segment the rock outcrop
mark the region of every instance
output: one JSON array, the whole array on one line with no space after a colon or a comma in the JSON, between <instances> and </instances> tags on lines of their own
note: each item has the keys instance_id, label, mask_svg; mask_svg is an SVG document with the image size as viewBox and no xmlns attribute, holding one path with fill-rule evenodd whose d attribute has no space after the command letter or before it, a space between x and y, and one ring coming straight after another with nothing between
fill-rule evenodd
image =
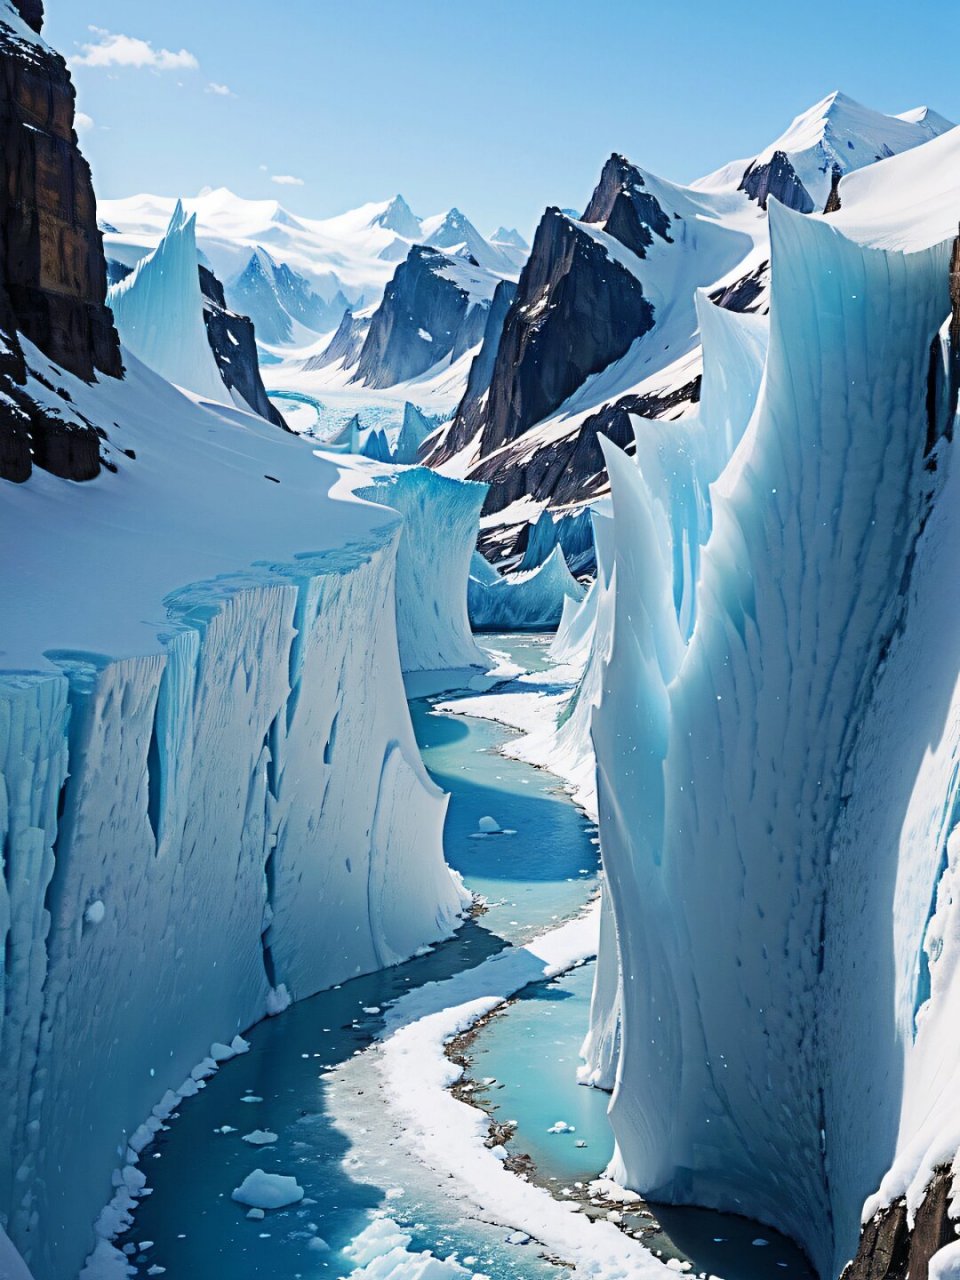
<instances>
[{"instance_id":1,"label":"rock outcrop","mask_svg":"<svg viewBox=\"0 0 960 1280\"><path fill-rule=\"evenodd\" d=\"M605 231L642 258L653 241L654 233L671 244L669 215L665 212L653 194L648 191L642 174L621 155L613 153L604 166L599 182L583 215L583 222L602 224Z\"/></svg>"},{"instance_id":2,"label":"rock outcrop","mask_svg":"<svg viewBox=\"0 0 960 1280\"><path fill-rule=\"evenodd\" d=\"M371 314L356 314L348 309L344 313L337 329L329 344L318 354L309 358L304 365L305 371L315 371L341 362L344 368L351 368L358 360L371 323Z\"/></svg>"},{"instance_id":3,"label":"rock outcrop","mask_svg":"<svg viewBox=\"0 0 960 1280\"><path fill-rule=\"evenodd\" d=\"M751 163L745 172L739 186L765 210L771 196L790 209L803 213L811 213L815 207L814 202L804 186L785 152L779 150L774 152L770 160L764 163Z\"/></svg>"},{"instance_id":4,"label":"rock outcrop","mask_svg":"<svg viewBox=\"0 0 960 1280\"><path fill-rule=\"evenodd\" d=\"M949 1215L952 1179L949 1169L943 1168L936 1172L911 1223L905 1198L901 1198L877 1214L862 1227L857 1254L843 1271L841 1280L908 1280L928 1280L930 1261L940 1248L957 1240L956 1225Z\"/></svg>"},{"instance_id":5,"label":"rock outcrop","mask_svg":"<svg viewBox=\"0 0 960 1280\"><path fill-rule=\"evenodd\" d=\"M261 341L274 345L282 345L295 340L298 324L315 333L328 332L339 324L350 303L339 290L329 302L316 293L305 278L285 264L276 262L261 246L251 256L242 272L228 289L229 305L252 319Z\"/></svg>"},{"instance_id":6,"label":"rock outcrop","mask_svg":"<svg viewBox=\"0 0 960 1280\"><path fill-rule=\"evenodd\" d=\"M75 94L64 59L32 35L39 32L43 15L40 0L20 0L18 6L0 5L0 129L5 179L0 189L0 328L4 336L0 373L7 396L0 401L0 479L27 480L34 464L66 478L82 480L96 476L100 470L98 433L64 405L63 411L42 407L25 390L27 371L18 331L54 363L90 382L98 373L122 375L119 341L106 302L106 272L89 167L79 150L74 129Z\"/></svg>"},{"instance_id":7,"label":"rock outcrop","mask_svg":"<svg viewBox=\"0 0 960 1280\"><path fill-rule=\"evenodd\" d=\"M396 270L373 317L361 351L354 379L370 388L384 388L420 375L449 356L454 359L482 340L496 278L478 266L474 259L454 256L416 244Z\"/></svg>"},{"instance_id":8,"label":"rock outcrop","mask_svg":"<svg viewBox=\"0 0 960 1280\"><path fill-rule=\"evenodd\" d=\"M482 458L518 437L557 408L588 377L624 355L634 341L654 325L654 310L636 276L610 254L601 241L556 208L548 209L539 224L529 259L520 277L516 295L506 317L495 360L481 440ZM488 496L488 509L497 510L507 502L496 488Z\"/></svg>"},{"instance_id":9,"label":"rock outcrop","mask_svg":"<svg viewBox=\"0 0 960 1280\"><path fill-rule=\"evenodd\" d=\"M222 284L210 270L200 264L199 274L203 303L203 317L209 342L221 376L227 388L237 393L254 412L284 430L288 429L282 416L268 398L261 376L258 358L254 325L249 317L237 314L227 307Z\"/></svg>"}]
</instances>

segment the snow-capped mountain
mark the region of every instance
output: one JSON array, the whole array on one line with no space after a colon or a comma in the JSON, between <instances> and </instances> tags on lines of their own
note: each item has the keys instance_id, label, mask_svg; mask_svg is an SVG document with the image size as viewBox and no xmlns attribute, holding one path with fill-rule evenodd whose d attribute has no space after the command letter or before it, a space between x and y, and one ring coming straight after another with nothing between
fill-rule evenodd
<instances>
[{"instance_id":1,"label":"snow-capped mountain","mask_svg":"<svg viewBox=\"0 0 960 1280\"><path fill-rule=\"evenodd\" d=\"M666 181L615 155L609 159L581 218L551 208L540 225L500 334L488 334L483 363L450 426L433 441L432 464L446 466L464 449L470 476L490 482L485 537L502 555L519 548L526 524L545 502L557 509L605 491L606 477L597 436L612 435L621 444L629 443L628 413L675 417L699 395L700 349L694 293L702 288L724 306L746 311L765 311L769 279L769 239L765 212L768 195L803 213L822 208L842 176L927 143L950 125L927 107L899 116L881 115L836 92L797 118L789 129L754 158L732 163L687 188ZM516 515L496 516L522 499L539 504ZM578 326L575 316L588 314L592 323ZM462 474L464 458L453 464ZM630 307L630 296L644 301Z\"/></svg>"},{"instance_id":2,"label":"snow-capped mountain","mask_svg":"<svg viewBox=\"0 0 960 1280\"><path fill-rule=\"evenodd\" d=\"M277 263L263 247L258 247L241 273L229 283L227 293L231 305L253 320L259 341L268 346L302 345L316 340L316 336L336 328L350 304L340 289L328 301L314 292L306 278L284 263Z\"/></svg>"},{"instance_id":3,"label":"snow-capped mountain","mask_svg":"<svg viewBox=\"0 0 960 1280\"><path fill-rule=\"evenodd\" d=\"M305 363L306 373L329 369L330 376L341 383L348 380L374 390L410 381L456 364L482 341L493 297L502 278L479 265L462 247L452 253L416 244L397 268L378 306L355 314L347 313L328 346Z\"/></svg>"},{"instance_id":4,"label":"snow-capped mountain","mask_svg":"<svg viewBox=\"0 0 960 1280\"><path fill-rule=\"evenodd\" d=\"M522 246L507 243L495 244L486 240L466 217L454 207L446 213L422 220L421 229L424 245L469 256L486 270L503 275L514 275L522 264L526 256Z\"/></svg>"},{"instance_id":5,"label":"snow-capped mountain","mask_svg":"<svg viewBox=\"0 0 960 1280\"><path fill-rule=\"evenodd\" d=\"M529 245L516 229L500 226L489 238L494 245L501 246L508 246L529 253Z\"/></svg>"},{"instance_id":6,"label":"snow-capped mountain","mask_svg":"<svg viewBox=\"0 0 960 1280\"><path fill-rule=\"evenodd\" d=\"M259 342L272 346L306 347L337 328L346 306L356 309L379 301L395 270L414 244L425 243L452 253L464 247L482 267L499 274L515 276L526 254L516 245L492 245L457 209L422 220L415 216L401 195L326 219L310 219L291 214L275 200L246 200L221 187L182 202L187 214L196 216L196 236L201 259L224 282L228 301L239 311L248 311L257 326ZM107 256L131 268L160 242L178 201L151 195L138 196L101 202L100 217Z\"/></svg>"}]
</instances>

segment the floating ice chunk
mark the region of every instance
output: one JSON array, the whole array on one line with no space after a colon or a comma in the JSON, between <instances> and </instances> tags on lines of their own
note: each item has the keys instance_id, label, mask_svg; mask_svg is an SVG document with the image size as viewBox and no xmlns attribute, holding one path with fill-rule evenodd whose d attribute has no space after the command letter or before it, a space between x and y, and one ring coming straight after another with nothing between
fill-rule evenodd
<instances>
[{"instance_id":1,"label":"floating ice chunk","mask_svg":"<svg viewBox=\"0 0 960 1280\"><path fill-rule=\"evenodd\" d=\"M239 1203L264 1210L281 1208L302 1201L305 1192L293 1176L270 1173L258 1168L248 1175L239 1186L232 1191L232 1199Z\"/></svg>"},{"instance_id":2,"label":"floating ice chunk","mask_svg":"<svg viewBox=\"0 0 960 1280\"><path fill-rule=\"evenodd\" d=\"M84 913L84 919L86 923L96 926L100 924L105 917L106 911L105 905L102 900L98 899L91 903L86 909Z\"/></svg>"},{"instance_id":3,"label":"floating ice chunk","mask_svg":"<svg viewBox=\"0 0 960 1280\"><path fill-rule=\"evenodd\" d=\"M329 1252L331 1247L321 1236L314 1236L308 1243L307 1248L315 1252Z\"/></svg>"},{"instance_id":4,"label":"floating ice chunk","mask_svg":"<svg viewBox=\"0 0 960 1280\"><path fill-rule=\"evenodd\" d=\"M563 1120L559 1120L546 1131L553 1134L571 1133L575 1132L575 1126L571 1125Z\"/></svg>"},{"instance_id":5,"label":"floating ice chunk","mask_svg":"<svg viewBox=\"0 0 960 1280\"><path fill-rule=\"evenodd\" d=\"M506 1238L506 1243L514 1245L524 1245L529 1243L531 1238L528 1233L518 1230L509 1234Z\"/></svg>"},{"instance_id":6,"label":"floating ice chunk","mask_svg":"<svg viewBox=\"0 0 960 1280\"><path fill-rule=\"evenodd\" d=\"M259 1129L255 1129L249 1133L242 1136L242 1140L252 1145L258 1146L270 1144L277 1141L278 1135L272 1131Z\"/></svg>"},{"instance_id":7,"label":"floating ice chunk","mask_svg":"<svg viewBox=\"0 0 960 1280\"><path fill-rule=\"evenodd\" d=\"M266 1011L269 1016L274 1016L286 1010L292 1002L291 997L285 984L282 983L268 992L266 1003Z\"/></svg>"},{"instance_id":8,"label":"floating ice chunk","mask_svg":"<svg viewBox=\"0 0 960 1280\"><path fill-rule=\"evenodd\" d=\"M241 1103L258 1103L263 1101L262 1096L248 1094L240 1098Z\"/></svg>"},{"instance_id":9,"label":"floating ice chunk","mask_svg":"<svg viewBox=\"0 0 960 1280\"><path fill-rule=\"evenodd\" d=\"M479 819L478 826L479 831L487 834L500 833L502 829L496 819L491 816L484 816Z\"/></svg>"},{"instance_id":10,"label":"floating ice chunk","mask_svg":"<svg viewBox=\"0 0 960 1280\"><path fill-rule=\"evenodd\" d=\"M260 1208L251 1208L246 1215L247 1219L259 1221L263 1220L265 1216L264 1210Z\"/></svg>"}]
</instances>

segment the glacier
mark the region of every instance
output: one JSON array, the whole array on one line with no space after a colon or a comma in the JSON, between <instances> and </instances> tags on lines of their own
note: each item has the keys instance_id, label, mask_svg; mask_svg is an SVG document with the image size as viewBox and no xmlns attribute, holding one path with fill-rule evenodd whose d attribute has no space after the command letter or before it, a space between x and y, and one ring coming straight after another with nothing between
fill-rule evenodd
<instances>
[{"instance_id":1,"label":"glacier","mask_svg":"<svg viewBox=\"0 0 960 1280\"><path fill-rule=\"evenodd\" d=\"M765 366L760 328L723 319L711 369L709 311L699 305L705 352L704 401L694 442L690 425L636 423L638 462L604 442L613 502L612 620L593 629L603 671L592 717L602 849L612 916L603 935L585 1074L614 1088L610 1114L617 1144L611 1174L653 1198L718 1207L768 1221L802 1243L822 1274L836 1273L855 1251L864 1198L869 1213L911 1185L916 1202L937 1159L956 1152L956 1082L942 1070L954 1006L952 866L957 852L949 837L957 751L955 588L944 591L955 511L941 329L949 312L950 224L903 251L847 238L841 219L802 217L770 201L771 308ZM918 677L917 653L930 659Z\"/></svg>"},{"instance_id":2,"label":"glacier","mask_svg":"<svg viewBox=\"0 0 960 1280\"><path fill-rule=\"evenodd\" d=\"M474 640L467 611L467 585L476 542L480 511L488 489L485 485L444 476L425 467L400 468L377 478L374 484L354 489L355 495L397 510L404 520L398 555L396 593L397 629L401 665L405 672L487 666L487 657Z\"/></svg>"},{"instance_id":3,"label":"glacier","mask_svg":"<svg viewBox=\"0 0 960 1280\"><path fill-rule=\"evenodd\" d=\"M0 538L22 550L4 569L5 602L10 610L0 684L0 923L5 1004L0 1031L0 1086L7 1100L0 1165L0 1209L7 1234L38 1280L76 1274L95 1240L90 1227L104 1206L89 1276L117 1264L108 1241L145 1187L137 1153L180 1096L197 1091L241 1029L317 989L399 960L453 931L470 899L441 856L446 798L425 773L414 739L402 683L395 594L405 524L398 512L353 497L336 464L246 412L190 399L125 351L126 378L89 385L62 373L27 343L31 394L42 400L54 378L88 419L112 423L118 469L80 487L41 472L3 495ZM451 546L443 525L422 522L420 554L436 565ZM470 542L462 514L463 597ZM481 495L470 492L474 529Z\"/></svg>"},{"instance_id":4,"label":"glacier","mask_svg":"<svg viewBox=\"0 0 960 1280\"><path fill-rule=\"evenodd\" d=\"M514 630L553 630L559 625L566 599L582 600L586 590L569 572L561 547L557 545L542 564L533 570L501 576L491 565L492 577L482 568L477 568L478 555L468 583L468 603L470 622L479 631Z\"/></svg>"},{"instance_id":5,"label":"glacier","mask_svg":"<svg viewBox=\"0 0 960 1280\"><path fill-rule=\"evenodd\" d=\"M196 214L186 215L182 202L177 202L165 234L156 249L137 263L130 275L110 287L107 297L122 343L149 367L174 384L215 401L232 403L212 353L203 319L203 298L199 280L195 225Z\"/></svg>"}]
</instances>

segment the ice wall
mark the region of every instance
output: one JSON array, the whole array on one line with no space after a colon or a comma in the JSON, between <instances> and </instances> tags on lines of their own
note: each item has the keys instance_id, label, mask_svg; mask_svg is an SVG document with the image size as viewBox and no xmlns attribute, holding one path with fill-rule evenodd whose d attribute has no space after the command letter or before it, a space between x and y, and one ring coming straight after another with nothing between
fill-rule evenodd
<instances>
[{"instance_id":1,"label":"ice wall","mask_svg":"<svg viewBox=\"0 0 960 1280\"><path fill-rule=\"evenodd\" d=\"M397 624L401 665L405 672L460 668L485 664L487 658L474 641L467 612L467 582L477 537L480 512L488 486L450 478L422 466L397 471L379 478L375 484L355 490L357 495L397 510L404 520L398 556L397 581Z\"/></svg>"},{"instance_id":2,"label":"ice wall","mask_svg":"<svg viewBox=\"0 0 960 1280\"><path fill-rule=\"evenodd\" d=\"M168 381L195 393L221 402L232 403L210 347L203 315L203 296L200 287L195 229L196 214L187 217L179 200L165 235L156 249L139 262L132 273L108 290L107 303L112 310L123 345Z\"/></svg>"},{"instance_id":3,"label":"ice wall","mask_svg":"<svg viewBox=\"0 0 960 1280\"><path fill-rule=\"evenodd\" d=\"M891 1125L862 1133L844 1065L858 1059L877 1113L900 1106L890 1028L857 1016L857 992L889 969L891 940L878 911L863 930L852 906L833 917L840 900L875 893L838 861L844 818L869 795L868 772L857 770L855 747L897 632L903 626L921 526L938 481L925 452L930 346L948 311L946 246L905 254L860 247L829 225L771 207L773 290L767 367L750 424L711 493L710 532L697 572L683 568L676 530L690 530L688 490L649 489L642 455L639 470L612 446L606 448L615 511L614 619L599 705L593 716L603 854L615 920L622 994L621 1048L611 1115L617 1141L614 1174L654 1197L713 1205L767 1220L802 1241L825 1276L851 1255L861 1204L893 1157ZM913 921L901 946L917 960L920 943ZM829 1006L824 993L834 963L841 966ZM730 403L743 391L741 374L731 374Z\"/></svg>"},{"instance_id":4,"label":"ice wall","mask_svg":"<svg viewBox=\"0 0 960 1280\"><path fill-rule=\"evenodd\" d=\"M494 581L486 581L472 575L469 582L468 601L470 620L474 628L481 631L542 630L556 629L560 622L567 597L579 602L585 594L585 590L570 573L559 544L540 566L531 571L504 576L498 575Z\"/></svg>"}]
</instances>

